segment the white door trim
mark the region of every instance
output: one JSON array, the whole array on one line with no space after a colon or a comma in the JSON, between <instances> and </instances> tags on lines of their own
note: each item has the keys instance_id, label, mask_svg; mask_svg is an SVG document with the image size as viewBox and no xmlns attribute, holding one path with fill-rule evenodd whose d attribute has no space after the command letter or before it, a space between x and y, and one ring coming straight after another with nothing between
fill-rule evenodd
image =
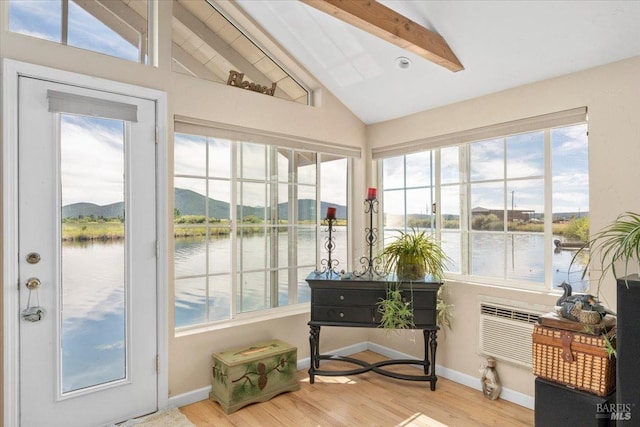
<instances>
[{"instance_id":1,"label":"white door trim","mask_svg":"<svg viewBox=\"0 0 640 427\"><path fill-rule=\"evenodd\" d=\"M2 79L3 143L3 206L3 305L4 407L4 426L19 426L19 343L18 255L18 155L18 76L26 76L54 82L148 99L156 102L156 121L158 128L157 167L157 227L158 249L157 272L157 340L159 360L158 369L158 407L163 410L168 404L168 264L168 222L167 199L168 195L167 106L166 93L160 91L107 80L12 60L4 58Z\"/></svg>"}]
</instances>

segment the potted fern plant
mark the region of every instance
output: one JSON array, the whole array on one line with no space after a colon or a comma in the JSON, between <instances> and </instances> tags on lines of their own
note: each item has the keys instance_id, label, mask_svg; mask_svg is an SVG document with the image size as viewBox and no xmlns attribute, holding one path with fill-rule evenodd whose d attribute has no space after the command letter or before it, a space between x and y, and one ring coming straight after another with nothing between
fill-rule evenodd
<instances>
[{"instance_id":1,"label":"potted fern plant","mask_svg":"<svg viewBox=\"0 0 640 427\"><path fill-rule=\"evenodd\" d=\"M386 273L395 273L397 280L391 282L387 285L386 297L378 302L378 310L382 316L380 327L387 329L409 329L414 328L412 303L403 299L400 283L404 281L412 281L423 280L428 273L436 280L441 280L444 276L444 268L448 258L436 240L426 230L420 231L413 230L407 233L401 232L398 238L384 248L381 254L383 261L383 268ZM442 286L438 294L437 316L438 323L444 326L450 326L449 305L442 300Z\"/></svg>"}]
</instances>

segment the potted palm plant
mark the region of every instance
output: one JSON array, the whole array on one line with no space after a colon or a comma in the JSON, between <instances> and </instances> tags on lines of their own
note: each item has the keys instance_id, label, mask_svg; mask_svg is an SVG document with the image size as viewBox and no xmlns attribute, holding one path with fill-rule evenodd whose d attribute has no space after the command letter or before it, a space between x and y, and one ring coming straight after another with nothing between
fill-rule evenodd
<instances>
[{"instance_id":1,"label":"potted palm plant","mask_svg":"<svg viewBox=\"0 0 640 427\"><path fill-rule=\"evenodd\" d=\"M631 313L637 309L633 304L621 305L621 300L638 301L638 287L631 289L627 280L629 273L629 266L634 263L637 268L640 262L640 214L628 211L621 214L614 221L592 236L586 245L577 252L572 259L571 264L575 262L580 254L589 249L589 255L585 264L582 276L583 280L587 274L592 261L597 258L601 267L601 272L598 282L596 295L599 295L602 282L610 271L618 281L624 276L626 288L618 286L618 319L616 331L613 336L617 341L617 347L624 349L623 341L629 340L633 344L636 334L637 316ZM635 364L636 353L628 353L624 360L618 359L619 372L626 371ZM613 345L607 335L603 335L607 346L606 350L609 355L617 356L617 349ZM616 263L622 263L623 271L619 272L616 267ZM627 330L624 340L619 331ZM636 348L631 343L630 349Z\"/></svg>"},{"instance_id":2,"label":"potted palm plant","mask_svg":"<svg viewBox=\"0 0 640 427\"><path fill-rule=\"evenodd\" d=\"M618 216L616 220L592 236L586 245L581 248L574 256L571 262L572 265L584 251L589 250L589 256L584 266L582 277L584 279L591 263L594 259L598 259L602 268L601 275L598 280L598 293L603 279L610 270L616 279L618 275L616 268L616 263L622 262L624 267L623 276L627 276L630 263L634 262L637 266L640 261L640 214L630 212L626 212Z\"/></svg>"},{"instance_id":3,"label":"potted palm plant","mask_svg":"<svg viewBox=\"0 0 640 427\"><path fill-rule=\"evenodd\" d=\"M386 290L386 297L378 302L378 310L382 316L380 326L386 329L408 329L413 328L413 313L411 301L404 301L400 287L401 281L410 281L423 280L427 274L432 276L436 281L444 278L444 268L448 258L436 240L424 230L420 231L413 230L409 233L400 232L399 237L384 248L381 254L383 261L383 268L386 273L395 273L397 280L389 283ZM439 325L450 326L449 304L445 303L442 298L442 286L438 293L437 315Z\"/></svg>"}]
</instances>

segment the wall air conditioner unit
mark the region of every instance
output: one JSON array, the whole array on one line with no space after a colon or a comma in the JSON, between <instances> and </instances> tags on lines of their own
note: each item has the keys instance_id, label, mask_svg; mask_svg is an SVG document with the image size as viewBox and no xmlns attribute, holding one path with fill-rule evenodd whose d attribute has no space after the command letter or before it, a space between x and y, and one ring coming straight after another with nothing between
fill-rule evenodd
<instances>
[{"instance_id":1,"label":"wall air conditioner unit","mask_svg":"<svg viewBox=\"0 0 640 427\"><path fill-rule=\"evenodd\" d=\"M479 342L479 351L482 355L491 356L497 359L532 368L532 333L534 325L538 323L538 316L548 312L550 308L538 305L532 305L521 302L485 298L480 301Z\"/></svg>"}]
</instances>

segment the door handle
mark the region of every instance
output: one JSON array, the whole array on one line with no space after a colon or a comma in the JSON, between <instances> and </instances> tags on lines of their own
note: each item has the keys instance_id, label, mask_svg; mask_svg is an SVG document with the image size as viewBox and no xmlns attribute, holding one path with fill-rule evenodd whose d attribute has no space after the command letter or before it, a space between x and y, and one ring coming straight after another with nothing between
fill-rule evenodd
<instances>
[{"instance_id":1,"label":"door handle","mask_svg":"<svg viewBox=\"0 0 640 427\"><path fill-rule=\"evenodd\" d=\"M36 290L40 288L42 283L41 283L40 279L34 277L30 277L27 281L25 285L29 290L30 291Z\"/></svg>"},{"instance_id":2,"label":"door handle","mask_svg":"<svg viewBox=\"0 0 640 427\"><path fill-rule=\"evenodd\" d=\"M27 303L27 307L21 311L21 315L22 319L31 322L37 322L41 320L44 315L45 315L46 311L43 307L39 306L39 302L38 289L42 286L41 280L35 277L30 277L25 284L25 285L29 291L29 294ZM35 290L37 305L31 306L31 294Z\"/></svg>"}]
</instances>

